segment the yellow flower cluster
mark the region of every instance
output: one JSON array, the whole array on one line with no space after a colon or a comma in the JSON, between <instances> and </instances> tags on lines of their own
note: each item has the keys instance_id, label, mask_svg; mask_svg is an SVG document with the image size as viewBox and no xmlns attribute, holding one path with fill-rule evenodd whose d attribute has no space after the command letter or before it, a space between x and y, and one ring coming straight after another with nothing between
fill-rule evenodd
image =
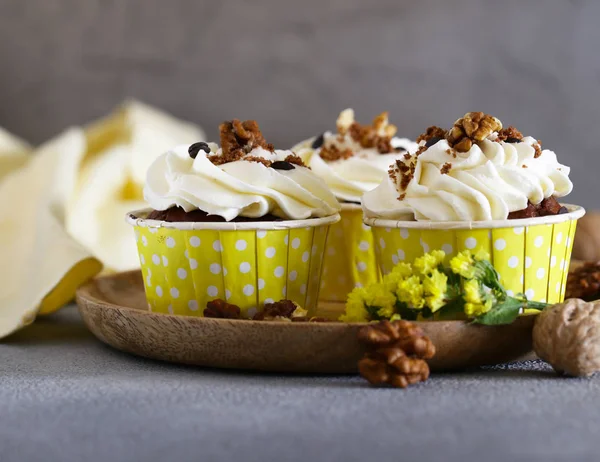
<instances>
[{"instance_id":1,"label":"yellow flower cluster","mask_svg":"<svg viewBox=\"0 0 600 462\"><path fill-rule=\"evenodd\" d=\"M463 282L463 286L465 306L464 311L468 318L473 318L488 312L492 307L492 299L490 298L484 301L483 293L483 289L480 282L475 279L469 279Z\"/></svg>"},{"instance_id":2,"label":"yellow flower cluster","mask_svg":"<svg viewBox=\"0 0 600 462\"><path fill-rule=\"evenodd\" d=\"M366 322L384 319L395 320L404 317L410 320L431 318L437 313L436 319L445 319L453 317L460 319L468 318L478 323L491 325L511 323L518 315L518 310L526 309L530 306L538 310L548 306L542 303L530 302L522 296L515 297L509 296L499 281L499 276L489 259L487 252L481 251L474 254L467 250L459 253L453 257L445 264L445 252L438 250L426 254L410 263L403 262L396 265L389 274L385 275L380 282L371 284L364 288L356 288L349 294L345 314L339 319L346 322ZM463 314L455 310L462 310Z\"/></svg>"},{"instance_id":3,"label":"yellow flower cluster","mask_svg":"<svg viewBox=\"0 0 600 462\"><path fill-rule=\"evenodd\" d=\"M355 288L349 295L345 313L340 319L346 322L363 322L373 320L373 312L378 318L393 319L400 317L396 310L398 304L417 310L427 307L434 313L446 304L447 276L438 269L443 262L446 254L441 250L437 250L418 258L411 264L402 262L395 266L391 272L383 277L381 282L372 284L364 288Z\"/></svg>"}]
</instances>

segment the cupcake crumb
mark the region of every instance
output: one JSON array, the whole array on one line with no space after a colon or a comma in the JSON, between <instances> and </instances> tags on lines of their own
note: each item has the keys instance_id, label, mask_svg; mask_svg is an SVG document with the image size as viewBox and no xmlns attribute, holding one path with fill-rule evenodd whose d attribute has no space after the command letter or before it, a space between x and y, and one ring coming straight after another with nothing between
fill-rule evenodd
<instances>
[{"instance_id":1,"label":"cupcake crumb","mask_svg":"<svg viewBox=\"0 0 600 462\"><path fill-rule=\"evenodd\" d=\"M441 128L437 126L431 126L426 129L426 131L417 137L416 142L419 143L423 141L427 142L429 139L436 138L444 139L447 135L447 130Z\"/></svg>"},{"instance_id":2,"label":"cupcake crumb","mask_svg":"<svg viewBox=\"0 0 600 462\"><path fill-rule=\"evenodd\" d=\"M536 158L540 157L542 153L541 144L541 140L537 140L537 143L535 143L531 146L533 147L535 151L534 158Z\"/></svg>"},{"instance_id":3,"label":"cupcake crumb","mask_svg":"<svg viewBox=\"0 0 600 462\"><path fill-rule=\"evenodd\" d=\"M296 154L290 154L284 159L285 161L295 165L308 168L301 158Z\"/></svg>"},{"instance_id":4,"label":"cupcake crumb","mask_svg":"<svg viewBox=\"0 0 600 462\"><path fill-rule=\"evenodd\" d=\"M371 125L362 125L354 120L354 112L349 109L341 112L337 122L337 127L338 135L333 142L326 143L321 146L320 157L327 161L335 161L351 157L355 154L350 148L342 149L337 144L344 145L347 135L364 149L374 149L381 154L386 154L394 152L401 152L407 150L404 148L397 148L393 147L391 142L393 137L397 131L397 127L388 121L388 112L383 112L375 117Z\"/></svg>"},{"instance_id":5,"label":"cupcake crumb","mask_svg":"<svg viewBox=\"0 0 600 462\"><path fill-rule=\"evenodd\" d=\"M274 151L273 145L266 142L261 132L257 122L254 120L241 121L237 119L223 122L219 127L221 146L221 155L210 155L208 158L214 165L220 165L241 160L250 152L255 148L260 147L271 152Z\"/></svg>"},{"instance_id":6,"label":"cupcake crumb","mask_svg":"<svg viewBox=\"0 0 600 462\"><path fill-rule=\"evenodd\" d=\"M447 162L447 163L444 164L440 170L441 174L448 174L450 171L452 167L452 164L451 164Z\"/></svg>"},{"instance_id":7,"label":"cupcake crumb","mask_svg":"<svg viewBox=\"0 0 600 462\"><path fill-rule=\"evenodd\" d=\"M399 185L400 190L404 191L408 186L414 175L416 164L413 158L413 161L408 163L408 164L399 159L392 165L388 171L388 174L390 178L395 184Z\"/></svg>"},{"instance_id":8,"label":"cupcake crumb","mask_svg":"<svg viewBox=\"0 0 600 462\"><path fill-rule=\"evenodd\" d=\"M495 141L498 142L504 141L509 143L520 142L523 138L522 133L513 126L508 127L503 129L498 132L498 135Z\"/></svg>"},{"instance_id":9,"label":"cupcake crumb","mask_svg":"<svg viewBox=\"0 0 600 462\"><path fill-rule=\"evenodd\" d=\"M320 155L321 158L326 161L335 161L349 158L353 156L353 152L349 149L340 150L336 145L330 144L321 148Z\"/></svg>"},{"instance_id":10,"label":"cupcake crumb","mask_svg":"<svg viewBox=\"0 0 600 462\"><path fill-rule=\"evenodd\" d=\"M269 160L261 157L255 156L245 156L240 160L243 160L249 162L253 162L260 163L266 166L267 167L271 167L273 162Z\"/></svg>"}]
</instances>

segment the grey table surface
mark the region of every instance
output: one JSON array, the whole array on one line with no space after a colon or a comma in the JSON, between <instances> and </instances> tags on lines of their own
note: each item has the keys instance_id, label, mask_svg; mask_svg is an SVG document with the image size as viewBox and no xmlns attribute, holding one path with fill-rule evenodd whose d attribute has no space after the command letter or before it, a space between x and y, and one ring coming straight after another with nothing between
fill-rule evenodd
<instances>
[{"instance_id":1,"label":"grey table surface","mask_svg":"<svg viewBox=\"0 0 600 462\"><path fill-rule=\"evenodd\" d=\"M568 379L556 377L545 363L534 361L454 373L434 375L428 382L406 390L368 388L360 378L352 376L302 376L259 374L185 367L133 357L105 346L86 331L73 306L40 321L0 343L0 462L46 461L208 461L213 460L274 461L324 460L329 461L389 460L500 461L555 461L600 460L600 379Z\"/></svg>"}]
</instances>

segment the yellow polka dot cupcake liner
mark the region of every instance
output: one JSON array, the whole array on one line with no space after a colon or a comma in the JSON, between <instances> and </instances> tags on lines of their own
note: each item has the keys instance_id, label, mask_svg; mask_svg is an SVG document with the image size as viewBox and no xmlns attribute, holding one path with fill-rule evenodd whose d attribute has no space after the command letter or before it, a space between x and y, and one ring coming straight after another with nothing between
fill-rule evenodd
<instances>
[{"instance_id":1,"label":"yellow polka dot cupcake liner","mask_svg":"<svg viewBox=\"0 0 600 462\"><path fill-rule=\"evenodd\" d=\"M363 223L363 214L361 206L356 204L342 204L341 220L331 226L330 237L327 242L324 258L324 266L321 286L320 299L329 302L345 302L349 293L357 286L364 286L372 282L378 281L380 277L380 270L376 258L374 237L370 227Z\"/></svg>"},{"instance_id":2,"label":"yellow polka dot cupcake liner","mask_svg":"<svg viewBox=\"0 0 600 462\"><path fill-rule=\"evenodd\" d=\"M175 223L144 219L149 210L130 213L126 219L134 228L149 309L154 312L201 317L208 301L221 298L240 307L243 317L251 317L266 303L286 299L292 300L312 313L316 313L326 243L330 226L339 220L339 215L322 218L274 222L212 223L207 222Z\"/></svg>"},{"instance_id":3,"label":"yellow polka dot cupcake liner","mask_svg":"<svg viewBox=\"0 0 600 462\"><path fill-rule=\"evenodd\" d=\"M450 257L463 250L484 250L489 254L492 262L509 294L524 293L528 299L542 302L555 303L563 301L577 220L586 213L582 207L567 205L568 213L553 216L525 219L478 222L451 222L447 223L433 222L399 221L379 219L365 219L365 223L372 226L381 272L386 275L399 261L411 261L429 251L441 249Z\"/></svg>"}]
</instances>

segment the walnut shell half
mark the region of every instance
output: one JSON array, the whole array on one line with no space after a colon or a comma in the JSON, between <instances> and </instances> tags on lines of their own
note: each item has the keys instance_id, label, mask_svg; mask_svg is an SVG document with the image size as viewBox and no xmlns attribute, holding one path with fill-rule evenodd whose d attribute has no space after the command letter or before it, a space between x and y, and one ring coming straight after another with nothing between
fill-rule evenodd
<instances>
[{"instance_id":1,"label":"walnut shell half","mask_svg":"<svg viewBox=\"0 0 600 462\"><path fill-rule=\"evenodd\" d=\"M585 216L580 219L577 224L577 230L575 236L573 248L573 258L578 260L587 261L596 261L600 260L600 212L588 212Z\"/></svg>"},{"instance_id":2,"label":"walnut shell half","mask_svg":"<svg viewBox=\"0 0 600 462\"><path fill-rule=\"evenodd\" d=\"M543 311L536 320L533 332L533 344L536 354L542 359L548 362L559 373L563 373L573 376L588 376L600 370L600 301L588 302L578 299L569 299L563 303L552 306Z\"/></svg>"}]
</instances>

